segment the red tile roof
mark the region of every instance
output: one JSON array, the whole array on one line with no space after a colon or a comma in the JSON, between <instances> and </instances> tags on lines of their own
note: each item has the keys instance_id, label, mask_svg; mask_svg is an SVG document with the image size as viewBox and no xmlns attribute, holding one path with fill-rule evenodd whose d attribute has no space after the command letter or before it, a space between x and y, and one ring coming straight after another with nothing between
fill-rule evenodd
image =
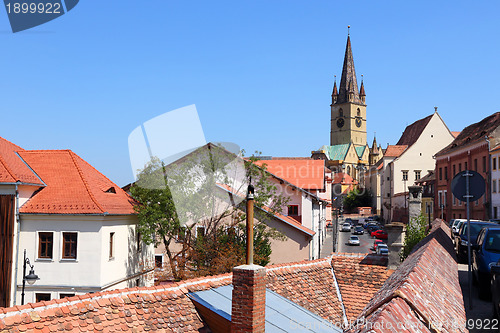
<instances>
[{"instance_id":1,"label":"red tile roof","mask_svg":"<svg viewBox=\"0 0 500 333\"><path fill-rule=\"evenodd\" d=\"M375 326L382 329L375 329L374 332L388 332L387 326L407 323L408 327L404 330L396 326L396 331L415 332L468 332L465 328L466 318L461 289L459 284L457 263L452 242L449 235L450 231L448 226L442 221L437 221L433 226L432 232L414 248L413 252L389 278L380 290L367 305L358 318L366 318L366 322L370 322L371 327ZM365 332L370 329L366 325L354 329L350 332ZM416 323L420 326L410 327L410 323ZM437 328L440 324L445 326ZM433 330L427 330L429 326Z\"/></svg>"},{"instance_id":2,"label":"red tile roof","mask_svg":"<svg viewBox=\"0 0 500 333\"><path fill-rule=\"evenodd\" d=\"M437 153L435 156L441 156L446 154L451 151L458 149L462 147L480 142L486 142L485 137L493 134L496 129L500 126L500 112L497 112L483 119L479 123L472 124L463 129L457 137L447 146Z\"/></svg>"},{"instance_id":3,"label":"red tile roof","mask_svg":"<svg viewBox=\"0 0 500 333\"><path fill-rule=\"evenodd\" d=\"M23 205L20 210L21 213L69 214L101 214L105 213L114 214L134 214L133 199L114 183L70 150L40 150L38 151L20 151L19 154L23 159L47 185L38 192Z\"/></svg>"},{"instance_id":4,"label":"red tile roof","mask_svg":"<svg viewBox=\"0 0 500 333\"><path fill-rule=\"evenodd\" d=\"M0 183L13 183L18 181L24 183L43 185L43 183L16 154L16 152L25 151L22 148L0 137Z\"/></svg>"},{"instance_id":5,"label":"red tile roof","mask_svg":"<svg viewBox=\"0 0 500 333\"><path fill-rule=\"evenodd\" d=\"M399 157L408 147L408 145L388 145L388 146L384 154L385 157Z\"/></svg>"},{"instance_id":6,"label":"red tile roof","mask_svg":"<svg viewBox=\"0 0 500 333\"><path fill-rule=\"evenodd\" d=\"M336 184L345 184L343 185L355 184L357 183L351 176L346 173L338 172L339 173L335 173L333 183Z\"/></svg>"},{"instance_id":7,"label":"red tile roof","mask_svg":"<svg viewBox=\"0 0 500 333\"><path fill-rule=\"evenodd\" d=\"M425 128L429 122L433 115L430 115L422 119L416 121L412 124L406 127L404 131L397 144L398 145L405 145L410 146L414 144L418 139Z\"/></svg>"},{"instance_id":8,"label":"red tile roof","mask_svg":"<svg viewBox=\"0 0 500 333\"><path fill-rule=\"evenodd\" d=\"M190 299L185 294L232 284L232 273L216 276L206 277L183 281L166 286L160 286L145 288L134 288L95 293L8 308L0 308L0 330L18 330L24 332L67 330L76 332L101 331L105 332L126 331L208 332ZM319 260L269 266L267 270L267 288L333 323L341 323L343 314L334 284L330 260L321 259Z\"/></svg>"},{"instance_id":9,"label":"red tile roof","mask_svg":"<svg viewBox=\"0 0 500 333\"><path fill-rule=\"evenodd\" d=\"M363 309L382 286L392 272L387 270L386 266L380 266L372 264L375 259L369 258L374 255L368 255L363 254L359 255L347 254L333 254L332 265L340 290L347 317L349 321L354 321L359 315Z\"/></svg>"},{"instance_id":10,"label":"red tile roof","mask_svg":"<svg viewBox=\"0 0 500 333\"><path fill-rule=\"evenodd\" d=\"M459 131L451 131L452 136L455 138L462 132Z\"/></svg>"},{"instance_id":11,"label":"red tile roof","mask_svg":"<svg viewBox=\"0 0 500 333\"><path fill-rule=\"evenodd\" d=\"M260 166L266 164L268 171L273 174L283 179L300 188L308 190L315 190L324 189L324 183L325 171L324 173L325 164L325 160L315 160L308 158L274 158L270 160L260 160L255 163Z\"/></svg>"}]
</instances>

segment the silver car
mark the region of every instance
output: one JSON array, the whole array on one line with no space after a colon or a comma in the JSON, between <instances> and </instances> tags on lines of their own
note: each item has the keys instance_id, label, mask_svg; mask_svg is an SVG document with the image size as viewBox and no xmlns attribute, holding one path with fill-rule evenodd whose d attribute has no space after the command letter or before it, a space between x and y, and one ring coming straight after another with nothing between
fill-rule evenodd
<instances>
[{"instance_id":1,"label":"silver car","mask_svg":"<svg viewBox=\"0 0 500 333\"><path fill-rule=\"evenodd\" d=\"M345 231L349 232L351 229L351 224L349 223L344 223L342 226L342 227L341 231Z\"/></svg>"},{"instance_id":2,"label":"silver car","mask_svg":"<svg viewBox=\"0 0 500 333\"><path fill-rule=\"evenodd\" d=\"M358 236L350 236L348 243L350 245L358 245L359 247L360 243L360 240Z\"/></svg>"}]
</instances>

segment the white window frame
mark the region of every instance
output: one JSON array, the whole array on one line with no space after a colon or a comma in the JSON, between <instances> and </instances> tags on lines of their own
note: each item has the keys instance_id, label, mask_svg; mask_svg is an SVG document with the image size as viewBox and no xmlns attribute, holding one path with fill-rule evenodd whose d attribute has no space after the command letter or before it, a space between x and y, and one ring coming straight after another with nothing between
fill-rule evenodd
<instances>
[{"instance_id":1,"label":"white window frame","mask_svg":"<svg viewBox=\"0 0 500 333\"><path fill-rule=\"evenodd\" d=\"M36 231L36 244L35 251L35 261L39 261L52 262L54 261L54 257L56 257L56 237L56 233L53 231L38 230L40 231ZM40 258L39 255L39 245L40 247L39 240L39 234L42 233L52 233L52 258Z\"/></svg>"}]
</instances>

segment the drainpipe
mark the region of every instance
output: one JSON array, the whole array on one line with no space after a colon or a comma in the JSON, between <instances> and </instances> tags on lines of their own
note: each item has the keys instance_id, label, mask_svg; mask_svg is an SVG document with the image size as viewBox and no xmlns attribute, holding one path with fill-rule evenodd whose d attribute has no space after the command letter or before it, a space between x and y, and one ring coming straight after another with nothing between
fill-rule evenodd
<instances>
[{"instance_id":1,"label":"drainpipe","mask_svg":"<svg viewBox=\"0 0 500 333\"><path fill-rule=\"evenodd\" d=\"M13 303L14 307L16 305L17 287L18 267L19 255L19 251L20 243L19 245L21 227L20 225L19 204L19 199L18 184L17 181L15 185L16 205L16 218L17 230L16 241L15 262L14 284L14 292Z\"/></svg>"},{"instance_id":2,"label":"drainpipe","mask_svg":"<svg viewBox=\"0 0 500 333\"><path fill-rule=\"evenodd\" d=\"M488 215L488 219L491 219L493 216L492 212L493 210L492 196L491 181L492 176L491 173L491 163L490 146L490 142L488 136L485 136L485 141L487 142L488 146L488 168L487 172L488 178L487 176L488 188L487 194L488 198L487 199L489 203Z\"/></svg>"}]
</instances>

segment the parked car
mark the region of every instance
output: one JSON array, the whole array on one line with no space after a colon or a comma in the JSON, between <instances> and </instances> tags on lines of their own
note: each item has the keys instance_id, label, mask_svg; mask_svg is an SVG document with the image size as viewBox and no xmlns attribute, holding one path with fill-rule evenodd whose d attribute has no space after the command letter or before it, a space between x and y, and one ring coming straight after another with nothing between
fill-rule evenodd
<instances>
[{"instance_id":1,"label":"parked car","mask_svg":"<svg viewBox=\"0 0 500 333\"><path fill-rule=\"evenodd\" d=\"M374 237L378 239L388 239L388 235L386 231L382 230L376 230L371 233L371 237Z\"/></svg>"},{"instance_id":2,"label":"parked car","mask_svg":"<svg viewBox=\"0 0 500 333\"><path fill-rule=\"evenodd\" d=\"M360 240L358 236L350 236L350 238L348 242L349 245L358 245L359 247L360 243Z\"/></svg>"},{"instance_id":3,"label":"parked car","mask_svg":"<svg viewBox=\"0 0 500 333\"><path fill-rule=\"evenodd\" d=\"M364 230L363 227L359 226L357 226L352 230L352 234L357 235L362 235L364 234Z\"/></svg>"},{"instance_id":4,"label":"parked car","mask_svg":"<svg viewBox=\"0 0 500 333\"><path fill-rule=\"evenodd\" d=\"M493 314L495 319L500 319L500 262L497 262L497 263L491 266L491 272L492 276L491 289L493 309Z\"/></svg>"},{"instance_id":5,"label":"parked car","mask_svg":"<svg viewBox=\"0 0 500 333\"><path fill-rule=\"evenodd\" d=\"M387 245L383 243L382 243L378 245L376 251L377 254L388 255L389 250Z\"/></svg>"},{"instance_id":6,"label":"parked car","mask_svg":"<svg viewBox=\"0 0 500 333\"><path fill-rule=\"evenodd\" d=\"M344 232L345 231L349 232L351 230L351 226L350 223L345 223L347 222L343 223L341 230L342 231Z\"/></svg>"},{"instance_id":7,"label":"parked car","mask_svg":"<svg viewBox=\"0 0 500 333\"><path fill-rule=\"evenodd\" d=\"M373 225L375 226L368 226L366 229L369 234L370 234L375 231L378 230L382 230L382 227L377 225Z\"/></svg>"},{"instance_id":8,"label":"parked car","mask_svg":"<svg viewBox=\"0 0 500 333\"><path fill-rule=\"evenodd\" d=\"M352 225L353 223L352 219L350 218L346 218L344 221L344 223L348 223Z\"/></svg>"},{"instance_id":9,"label":"parked car","mask_svg":"<svg viewBox=\"0 0 500 333\"><path fill-rule=\"evenodd\" d=\"M452 227L452 238L458 233L462 225L467 222L467 219L455 219L454 224ZM476 220L472 220L472 219L469 221L474 222L482 222L484 221Z\"/></svg>"},{"instance_id":10,"label":"parked car","mask_svg":"<svg viewBox=\"0 0 500 333\"><path fill-rule=\"evenodd\" d=\"M465 221L461 226L458 232L454 238L455 249L459 262L463 262L463 261L467 262L467 248L468 244L467 231L467 224ZM470 221L471 228L470 232L471 240L471 246L477 245L477 238L480 231L483 227L494 226L498 224L488 222L484 222Z\"/></svg>"},{"instance_id":11,"label":"parked car","mask_svg":"<svg viewBox=\"0 0 500 333\"><path fill-rule=\"evenodd\" d=\"M378 253L378 254L387 256L389 255L389 251L388 248L381 248L379 252Z\"/></svg>"},{"instance_id":12,"label":"parked car","mask_svg":"<svg viewBox=\"0 0 500 333\"><path fill-rule=\"evenodd\" d=\"M500 226L483 227L479 233L477 239L477 243L474 247L473 256L472 268L474 281L479 285L479 296L484 299L490 295L491 273L491 266L498 262L500 259Z\"/></svg>"},{"instance_id":13,"label":"parked car","mask_svg":"<svg viewBox=\"0 0 500 333\"><path fill-rule=\"evenodd\" d=\"M379 244L385 244L382 240L378 239L375 239L374 244L373 242L372 250L376 251L377 248Z\"/></svg>"}]
</instances>

